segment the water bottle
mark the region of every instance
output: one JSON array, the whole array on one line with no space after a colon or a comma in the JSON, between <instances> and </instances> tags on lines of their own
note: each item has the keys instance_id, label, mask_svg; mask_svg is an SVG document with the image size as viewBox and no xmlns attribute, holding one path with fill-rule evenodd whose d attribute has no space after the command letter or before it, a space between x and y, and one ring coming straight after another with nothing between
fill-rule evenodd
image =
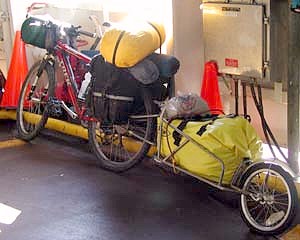
<instances>
[{"instance_id":1,"label":"water bottle","mask_svg":"<svg viewBox=\"0 0 300 240\"><path fill-rule=\"evenodd\" d=\"M87 88L89 84L91 79L91 75L90 72L87 72L84 77L84 79L81 85L81 87L78 94L78 98L84 100L86 95Z\"/></svg>"}]
</instances>

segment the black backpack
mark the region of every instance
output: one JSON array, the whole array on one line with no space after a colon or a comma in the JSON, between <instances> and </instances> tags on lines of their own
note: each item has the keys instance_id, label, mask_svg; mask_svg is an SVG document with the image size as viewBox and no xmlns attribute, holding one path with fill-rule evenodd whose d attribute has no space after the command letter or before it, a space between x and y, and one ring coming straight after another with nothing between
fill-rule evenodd
<instances>
[{"instance_id":1,"label":"black backpack","mask_svg":"<svg viewBox=\"0 0 300 240\"><path fill-rule=\"evenodd\" d=\"M88 100L93 115L98 119L105 122L109 122L117 124L127 122L129 116L133 111L136 106L142 104L140 93L141 84L125 69L119 68L105 61L101 55L96 55L92 60L90 66L91 82Z\"/></svg>"},{"instance_id":2,"label":"black backpack","mask_svg":"<svg viewBox=\"0 0 300 240\"><path fill-rule=\"evenodd\" d=\"M0 69L0 102L1 102L4 91L6 80L6 79L4 75Z\"/></svg>"}]
</instances>

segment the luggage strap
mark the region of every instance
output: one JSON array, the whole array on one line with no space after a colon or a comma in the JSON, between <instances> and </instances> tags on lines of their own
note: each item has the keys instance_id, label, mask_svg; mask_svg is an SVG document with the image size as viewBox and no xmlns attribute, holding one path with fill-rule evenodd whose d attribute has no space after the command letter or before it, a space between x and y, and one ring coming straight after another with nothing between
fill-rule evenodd
<instances>
[{"instance_id":1,"label":"luggage strap","mask_svg":"<svg viewBox=\"0 0 300 240\"><path fill-rule=\"evenodd\" d=\"M200 136L206 131L207 126L213 123L217 118L212 118L210 122L206 124L201 126L199 130L198 130L196 134ZM174 130L172 135L174 139L174 145L179 146L180 144L181 138L182 140L182 135L176 131L175 132ZM181 131L183 131L185 127L186 127L189 121L192 121L192 119L185 119L176 127Z\"/></svg>"},{"instance_id":2,"label":"luggage strap","mask_svg":"<svg viewBox=\"0 0 300 240\"><path fill-rule=\"evenodd\" d=\"M207 125L208 126L214 123L215 120L225 118L233 118L237 116L233 115L230 114L230 115L219 117L220 116L215 116L210 119L208 123L201 126L199 130L198 130L196 134L200 136L202 136L207 129ZM183 119L177 127L180 131L183 131L184 129L187 125L189 121L196 121L200 119ZM172 135L174 139L174 145L179 146L180 144L181 138L182 140L182 135L176 131L175 132L174 130ZM202 120L203 122L203 119Z\"/></svg>"},{"instance_id":3,"label":"luggage strap","mask_svg":"<svg viewBox=\"0 0 300 240\"><path fill-rule=\"evenodd\" d=\"M125 31L122 31L117 40L114 50L112 62L115 66L115 64L117 51L121 40L123 37L125 33Z\"/></svg>"},{"instance_id":4,"label":"luggage strap","mask_svg":"<svg viewBox=\"0 0 300 240\"><path fill-rule=\"evenodd\" d=\"M115 65L116 58L117 52L120 42L123 37L125 33L125 31L122 31L117 40L114 50L112 61L113 64ZM147 23L152 26L155 30L157 33L159 37L160 47L160 55L162 51L161 47L162 43L162 38L160 33L158 29L155 25L150 22Z\"/></svg>"},{"instance_id":5,"label":"luggage strap","mask_svg":"<svg viewBox=\"0 0 300 240\"><path fill-rule=\"evenodd\" d=\"M162 38L160 33L158 29L155 25L150 22L147 23L152 26L155 30L157 33L159 37L160 45L160 55L162 52L161 46L162 44Z\"/></svg>"},{"instance_id":6,"label":"luggage strap","mask_svg":"<svg viewBox=\"0 0 300 240\"><path fill-rule=\"evenodd\" d=\"M174 145L179 146L180 142L182 138L182 135L176 131L175 132L174 130L172 135L174 139ZM181 131L184 131L182 130L186 127L187 123L191 120L185 119L176 127Z\"/></svg>"},{"instance_id":7,"label":"luggage strap","mask_svg":"<svg viewBox=\"0 0 300 240\"><path fill-rule=\"evenodd\" d=\"M134 97L120 96L108 94L104 94L100 92L93 92L93 96L98 97L104 97L114 100L124 101L128 101L132 102L134 101Z\"/></svg>"}]
</instances>

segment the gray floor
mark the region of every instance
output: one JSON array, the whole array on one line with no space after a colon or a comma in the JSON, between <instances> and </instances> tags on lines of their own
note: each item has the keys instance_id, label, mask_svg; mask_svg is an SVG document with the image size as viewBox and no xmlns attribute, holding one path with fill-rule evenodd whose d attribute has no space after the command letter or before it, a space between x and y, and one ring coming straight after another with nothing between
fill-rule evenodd
<instances>
[{"instance_id":1,"label":"gray floor","mask_svg":"<svg viewBox=\"0 0 300 240\"><path fill-rule=\"evenodd\" d=\"M70 138L55 138L48 134L38 138L31 143L18 147L1 149L0 158L1 167L0 202L21 210L22 212L14 223L10 225L0 224L0 239L13 240L90 240L98 239L106 240L178 240L218 240L229 239L240 240L263 239L277 239L273 237L265 238L252 234L242 221L236 205L236 196L225 194L216 193L207 186L188 177L179 177L167 172L156 166L152 162L146 161L130 171L119 175L100 169L95 166L93 154L89 153L86 143L81 140ZM0 121L0 141L12 138L14 124ZM294 224L299 223L299 216ZM217 199L224 198L222 202Z\"/></svg>"}]
</instances>

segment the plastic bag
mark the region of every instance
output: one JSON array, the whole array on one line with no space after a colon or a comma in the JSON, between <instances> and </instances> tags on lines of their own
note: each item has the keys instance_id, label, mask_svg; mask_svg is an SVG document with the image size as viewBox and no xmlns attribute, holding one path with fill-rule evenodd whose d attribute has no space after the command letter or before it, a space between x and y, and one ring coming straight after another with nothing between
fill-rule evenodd
<instances>
[{"instance_id":1,"label":"plastic bag","mask_svg":"<svg viewBox=\"0 0 300 240\"><path fill-rule=\"evenodd\" d=\"M196 116L205 116L210 114L210 111L208 105L205 100L204 101L201 97L194 93L189 93L187 94L186 94L174 97L167 101L163 108L165 108L164 117L168 119L181 118L191 117Z\"/></svg>"}]
</instances>

